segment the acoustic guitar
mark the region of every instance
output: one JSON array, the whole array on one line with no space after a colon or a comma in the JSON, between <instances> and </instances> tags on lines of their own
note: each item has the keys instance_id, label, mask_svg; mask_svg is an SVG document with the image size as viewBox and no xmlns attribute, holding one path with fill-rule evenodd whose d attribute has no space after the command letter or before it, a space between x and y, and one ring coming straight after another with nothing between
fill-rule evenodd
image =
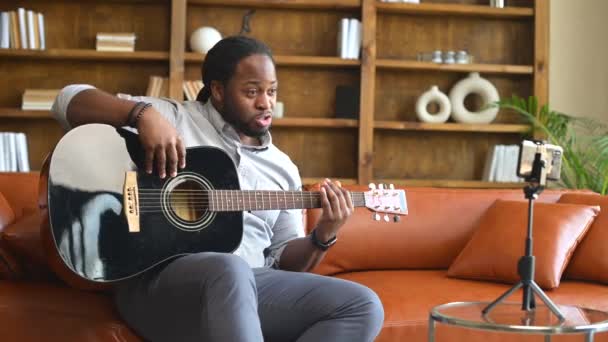
<instances>
[{"instance_id":1,"label":"acoustic guitar","mask_svg":"<svg viewBox=\"0 0 608 342\"><path fill-rule=\"evenodd\" d=\"M52 154L42 184L46 184L48 213L47 231L43 231L48 249L58 259L51 263L58 274L68 274L72 285L74 278L99 284L105 284L131 278L163 262L182 255L201 252L233 252L240 244L243 232L243 211L321 208L320 192L302 191L280 191L240 190L238 174L234 162L224 151L213 147L195 147L187 149L186 168L179 171L176 177L161 178L156 174L146 174L143 167L145 155L136 134L130 131L100 124L89 124L72 129L59 141ZM378 189L365 192L351 192L354 206L365 207L376 213L400 215L407 215L406 197L403 190ZM58 273L57 266L65 268Z\"/></svg>"}]
</instances>

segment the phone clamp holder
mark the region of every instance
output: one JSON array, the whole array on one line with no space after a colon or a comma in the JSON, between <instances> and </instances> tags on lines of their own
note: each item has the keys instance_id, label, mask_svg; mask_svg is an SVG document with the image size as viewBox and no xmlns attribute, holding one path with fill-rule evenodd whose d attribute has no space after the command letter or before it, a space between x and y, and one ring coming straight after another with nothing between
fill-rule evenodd
<instances>
[{"instance_id":1,"label":"phone clamp holder","mask_svg":"<svg viewBox=\"0 0 608 342\"><path fill-rule=\"evenodd\" d=\"M518 262L518 274L520 277L520 281L490 304L482 310L482 314L485 316L497 305L519 289L523 288L522 310L528 312L535 309L536 305L534 295L537 295L557 318L562 322L565 320L565 316L561 313L559 309L534 281L535 265L535 258L533 254L533 240L532 236L533 224L533 215L534 201L543 190L546 178L545 164L546 162L542 157L541 151L537 151L535 155L531 174L525 177L525 180L530 183L524 187L525 198L528 199L528 214L527 235L525 243L525 255L520 258ZM541 150L544 147L538 146Z\"/></svg>"}]
</instances>

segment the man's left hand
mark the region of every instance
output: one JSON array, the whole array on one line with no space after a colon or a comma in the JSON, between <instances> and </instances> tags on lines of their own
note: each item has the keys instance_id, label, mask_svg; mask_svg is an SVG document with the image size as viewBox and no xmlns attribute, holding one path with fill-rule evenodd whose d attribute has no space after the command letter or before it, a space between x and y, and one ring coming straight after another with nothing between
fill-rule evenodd
<instances>
[{"instance_id":1,"label":"man's left hand","mask_svg":"<svg viewBox=\"0 0 608 342\"><path fill-rule=\"evenodd\" d=\"M315 231L317 238L321 241L327 241L335 236L340 228L352 214L354 210L353 204L350 192L342 188L339 181L333 182L328 179L326 179L321 186L321 203L323 211L321 216L316 226Z\"/></svg>"}]
</instances>

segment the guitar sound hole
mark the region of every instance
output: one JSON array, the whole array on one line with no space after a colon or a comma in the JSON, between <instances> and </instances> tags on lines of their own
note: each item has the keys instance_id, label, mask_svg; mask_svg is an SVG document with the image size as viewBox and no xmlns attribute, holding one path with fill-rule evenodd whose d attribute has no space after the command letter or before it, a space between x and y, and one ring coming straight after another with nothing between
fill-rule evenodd
<instances>
[{"instance_id":1,"label":"guitar sound hole","mask_svg":"<svg viewBox=\"0 0 608 342\"><path fill-rule=\"evenodd\" d=\"M171 191L169 198L170 207L177 217L185 221L193 222L199 220L205 213L208 206L208 195L206 190L201 187L201 184L197 182L189 180L184 180L184 181L176 185Z\"/></svg>"}]
</instances>

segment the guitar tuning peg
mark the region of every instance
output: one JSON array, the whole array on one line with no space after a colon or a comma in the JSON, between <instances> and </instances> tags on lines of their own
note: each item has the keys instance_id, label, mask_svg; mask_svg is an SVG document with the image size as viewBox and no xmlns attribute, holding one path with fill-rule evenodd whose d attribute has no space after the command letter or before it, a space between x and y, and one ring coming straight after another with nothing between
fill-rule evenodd
<instances>
[{"instance_id":1,"label":"guitar tuning peg","mask_svg":"<svg viewBox=\"0 0 608 342\"><path fill-rule=\"evenodd\" d=\"M374 190L376 189L376 185L374 183L370 183L369 186L370 190Z\"/></svg>"},{"instance_id":2,"label":"guitar tuning peg","mask_svg":"<svg viewBox=\"0 0 608 342\"><path fill-rule=\"evenodd\" d=\"M372 216L372 219L376 221L379 221L380 219L380 215L378 213L374 213Z\"/></svg>"},{"instance_id":3,"label":"guitar tuning peg","mask_svg":"<svg viewBox=\"0 0 608 342\"><path fill-rule=\"evenodd\" d=\"M393 184L390 184L389 187L390 190L394 190L395 188Z\"/></svg>"},{"instance_id":4,"label":"guitar tuning peg","mask_svg":"<svg viewBox=\"0 0 608 342\"><path fill-rule=\"evenodd\" d=\"M393 217L393 221L396 223L400 221L400 216L396 215Z\"/></svg>"},{"instance_id":5,"label":"guitar tuning peg","mask_svg":"<svg viewBox=\"0 0 608 342\"><path fill-rule=\"evenodd\" d=\"M386 213L384 216L384 220L385 222L389 222L390 220L388 215Z\"/></svg>"}]
</instances>

